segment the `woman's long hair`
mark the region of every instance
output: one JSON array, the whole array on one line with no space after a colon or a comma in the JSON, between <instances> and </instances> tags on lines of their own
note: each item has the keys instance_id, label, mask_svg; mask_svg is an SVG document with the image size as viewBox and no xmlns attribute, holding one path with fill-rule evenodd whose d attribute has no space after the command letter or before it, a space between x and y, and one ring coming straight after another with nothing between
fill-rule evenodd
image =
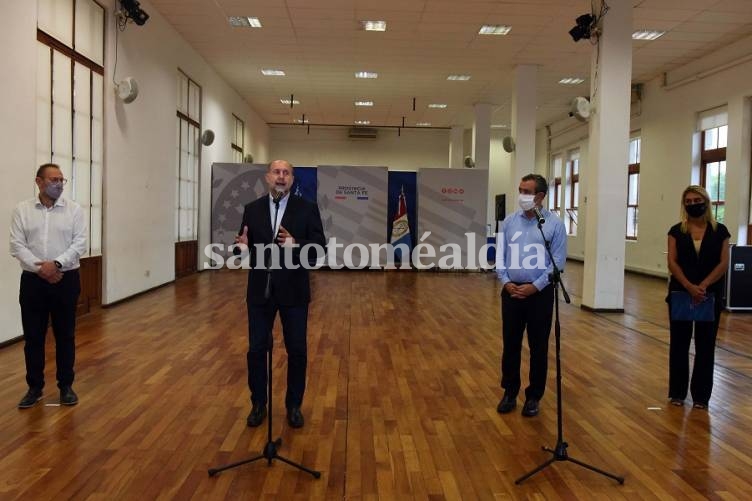
<instances>
[{"instance_id":1,"label":"woman's long hair","mask_svg":"<svg viewBox=\"0 0 752 501\"><path fill-rule=\"evenodd\" d=\"M712 226L713 231L715 231L717 227L717 223L713 214L712 205L708 192L702 186L696 185L690 185L682 193L680 205L681 230L684 234L688 232L688 214L686 210L684 202L685 198L688 193L694 193L702 197L706 206L706 210L703 218Z\"/></svg>"}]
</instances>

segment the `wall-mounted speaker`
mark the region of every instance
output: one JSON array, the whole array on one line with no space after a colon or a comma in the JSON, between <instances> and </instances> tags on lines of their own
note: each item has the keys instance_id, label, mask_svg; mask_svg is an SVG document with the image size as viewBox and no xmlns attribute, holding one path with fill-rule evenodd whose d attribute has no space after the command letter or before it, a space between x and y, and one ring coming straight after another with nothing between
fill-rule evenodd
<instances>
[{"instance_id":1,"label":"wall-mounted speaker","mask_svg":"<svg viewBox=\"0 0 752 501\"><path fill-rule=\"evenodd\" d=\"M125 104L133 102L137 98L139 90L136 80L132 77L126 77L116 85L116 91L117 95Z\"/></svg>"},{"instance_id":2,"label":"wall-mounted speaker","mask_svg":"<svg viewBox=\"0 0 752 501\"><path fill-rule=\"evenodd\" d=\"M215 137L215 133L210 129L207 129L203 131L203 132L200 139L201 143L205 146L210 146L214 141Z\"/></svg>"}]
</instances>

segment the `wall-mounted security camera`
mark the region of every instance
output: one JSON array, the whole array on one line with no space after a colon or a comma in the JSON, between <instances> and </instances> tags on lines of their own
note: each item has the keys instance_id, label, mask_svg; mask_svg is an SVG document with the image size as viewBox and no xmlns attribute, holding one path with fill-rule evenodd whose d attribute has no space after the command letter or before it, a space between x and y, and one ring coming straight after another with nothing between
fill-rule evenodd
<instances>
[{"instance_id":1,"label":"wall-mounted security camera","mask_svg":"<svg viewBox=\"0 0 752 501\"><path fill-rule=\"evenodd\" d=\"M144 25L149 18L149 15L144 10L140 8L140 2L137 0L120 0L121 7L126 19L132 20L136 25L140 26Z\"/></svg>"}]
</instances>

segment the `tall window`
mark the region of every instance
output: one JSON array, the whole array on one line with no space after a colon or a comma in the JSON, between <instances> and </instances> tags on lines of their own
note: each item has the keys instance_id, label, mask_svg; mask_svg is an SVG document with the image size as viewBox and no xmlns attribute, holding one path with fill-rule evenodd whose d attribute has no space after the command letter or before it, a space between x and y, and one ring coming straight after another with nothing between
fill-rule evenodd
<instances>
[{"instance_id":1,"label":"tall window","mask_svg":"<svg viewBox=\"0 0 752 501\"><path fill-rule=\"evenodd\" d=\"M718 127L709 128L702 131L701 173L701 185L708 191L715 217L720 222L724 222L725 212L726 170L726 153L728 126L723 125Z\"/></svg>"},{"instance_id":2,"label":"tall window","mask_svg":"<svg viewBox=\"0 0 752 501\"><path fill-rule=\"evenodd\" d=\"M181 71L178 71L177 137L176 196L175 221L175 238L177 242L197 240L199 187L200 147L199 138L201 126L201 87Z\"/></svg>"},{"instance_id":3,"label":"tall window","mask_svg":"<svg viewBox=\"0 0 752 501\"><path fill-rule=\"evenodd\" d=\"M550 184L549 189L550 193L548 194L549 200L549 209L557 214L561 219L562 185L562 155L554 155L552 162L552 175L554 182Z\"/></svg>"},{"instance_id":4,"label":"tall window","mask_svg":"<svg viewBox=\"0 0 752 501\"><path fill-rule=\"evenodd\" d=\"M87 217L89 256L102 255L102 195L103 141L104 9L93 0L38 0L37 53L37 166L49 162L58 164L69 182L66 188L66 195L81 205Z\"/></svg>"},{"instance_id":5,"label":"tall window","mask_svg":"<svg viewBox=\"0 0 752 501\"><path fill-rule=\"evenodd\" d=\"M573 150L568 153L568 158L566 164L566 186L564 200L566 210L566 214L564 220L568 235L577 235L579 188L579 150Z\"/></svg>"},{"instance_id":6,"label":"tall window","mask_svg":"<svg viewBox=\"0 0 752 501\"><path fill-rule=\"evenodd\" d=\"M640 165L641 137L631 137L629 144L628 186L627 201L626 230L626 238L630 240L637 240L638 224L639 179Z\"/></svg>"},{"instance_id":7,"label":"tall window","mask_svg":"<svg viewBox=\"0 0 752 501\"><path fill-rule=\"evenodd\" d=\"M231 145L233 160L234 163L242 163L244 160L244 122L239 118L233 114L234 126L234 133Z\"/></svg>"}]
</instances>

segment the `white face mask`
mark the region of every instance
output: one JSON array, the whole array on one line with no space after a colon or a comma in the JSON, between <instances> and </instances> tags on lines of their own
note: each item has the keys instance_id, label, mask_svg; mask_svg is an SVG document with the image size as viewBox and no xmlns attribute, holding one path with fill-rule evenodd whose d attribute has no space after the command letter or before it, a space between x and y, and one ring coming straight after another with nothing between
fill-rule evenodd
<instances>
[{"instance_id":1,"label":"white face mask","mask_svg":"<svg viewBox=\"0 0 752 501\"><path fill-rule=\"evenodd\" d=\"M521 209L525 211L532 210L535 206L535 195L527 194L518 194L518 203Z\"/></svg>"}]
</instances>

